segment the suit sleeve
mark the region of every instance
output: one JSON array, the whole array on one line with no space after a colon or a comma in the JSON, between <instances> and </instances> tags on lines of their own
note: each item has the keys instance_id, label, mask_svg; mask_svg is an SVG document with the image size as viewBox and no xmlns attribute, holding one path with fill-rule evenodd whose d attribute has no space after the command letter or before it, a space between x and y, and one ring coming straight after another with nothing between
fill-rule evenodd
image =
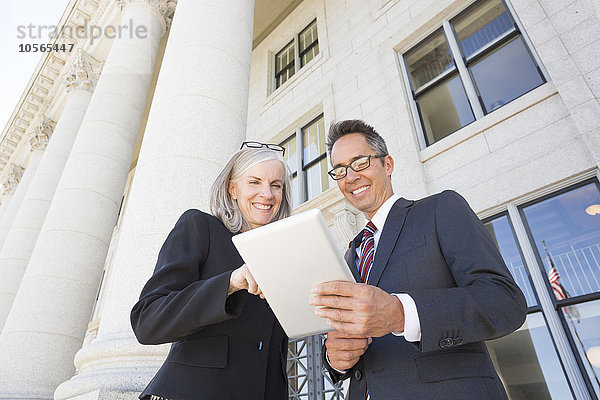
<instances>
[{"instance_id":1,"label":"suit sleeve","mask_svg":"<svg viewBox=\"0 0 600 400\"><path fill-rule=\"evenodd\" d=\"M204 214L196 210L188 210L179 219L165 241L160 251L154 273L142 290L139 300L132 309L130 317L133 330L139 342L143 344L159 344L177 341L197 331L206 326L237 317L240 313L244 297L242 292L235 293L228 297L227 293L231 271L239 266L232 266L230 270L209 278L200 280L201 269L208 256L210 236L208 223Z\"/></svg>"},{"instance_id":2,"label":"suit sleeve","mask_svg":"<svg viewBox=\"0 0 600 400\"><path fill-rule=\"evenodd\" d=\"M421 341L417 343L421 351L432 351L467 343L491 339L507 335L521 326L525 319L527 308L525 298L509 272L491 236L468 204L457 192L445 191L438 196L435 208L436 216L436 231L440 248L443 255L458 287L411 291L410 293L417 306L421 327Z\"/></svg>"},{"instance_id":3,"label":"suit sleeve","mask_svg":"<svg viewBox=\"0 0 600 400\"><path fill-rule=\"evenodd\" d=\"M350 378L352 374L356 369L358 365L362 363L362 359L357 362L353 367L345 371L341 371L336 369L331 366L330 361L327 355L327 349L324 343L322 346L322 351L321 356L323 365L328 372L330 377L333 384L337 384L341 382L346 379Z\"/></svg>"}]
</instances>

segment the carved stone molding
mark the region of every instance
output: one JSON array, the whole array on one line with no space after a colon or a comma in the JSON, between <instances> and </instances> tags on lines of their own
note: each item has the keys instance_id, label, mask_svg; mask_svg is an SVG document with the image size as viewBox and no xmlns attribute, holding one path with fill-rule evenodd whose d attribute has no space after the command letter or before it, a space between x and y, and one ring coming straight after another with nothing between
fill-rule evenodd
<instances>
[{"instance_id":1,"label":"carved stone molding","mask_svg":"<svg viewBox=\"0 0 600 400\"><path fill-rule=\"evenodd\" d=\"M5 179L2 185L3 187L3 195L12 195L17 187L19 182L23 175L25 169L21 166L13 163L11 163L10 167L10 171L8 175Z\"/></svg>"},{"instance_id":2,"label":"carved stone molding","mask_svg":"<svg viewBox=\"0 0 600 400\"><path fill-rule=\"evenodd\" d=\"M141 2L148 4L155 9L163 16L167 31L168 30L172 22L173 17L177 2L177 0L116 0L117 5L122 11L125 6L131 3Z\"/></svg>"},{"instance_id":3,"label":"carved stone molding","mask_svg":"<svg viewBox=\"0 0 600 400\"><path fill-rule=\"evenodd\" d=\"M31 148L30 150L33 151L39 150L44 151L48 144L50 138L53 132L55 125L54 121L47 117L43 116L38 124L36 128L31 134L29 139Z\"/></svg>"},{"instance_id":4,"label":"carved stone molding","mask_svg":"<svg viewBox=\"0 0 600 400\"><path fill-rule=\"evenodd\" d=\"M600 0L591 0L592 6L595 12L597 18L600 18Z\"/></svg>"},{"instance_id":5,"label":"carved stone molding","mask_svg":"<svg viewBox=\"0 0 600 400\"><path fill-rule=\"evenodd\" d=\"M357 215L349 210L341 210L335 214L333 221L333 228L339 238L343 244L347 245L354 237L358 233L358 228Z\"/></svg>"},{"instance_id":6,"label":"carved stone molding","mask_svg":"<svg viewBox=\"0 0 600 400\"><path fill-rule=\"evenodd\" d=\"M166 28L169 29L171 25L173 18L177 2L177 0L160 0L157 6L158 10L161 14L165 20Z\"/></svg>"},{"instance_id":7,"label":"carved stone molding","mask_svg":"<svg viewBox=\"0 0 600 400\"><path fill-rule=\"evenodd\" d=\"M70 69L65 76L64 81L68 91L75 89L81 89L91 91L93 91L98 78L98 73L94 71L93 66L89 58L89 55L80 48L79 48L74 58Z\"/></svg>"}]
</instances>

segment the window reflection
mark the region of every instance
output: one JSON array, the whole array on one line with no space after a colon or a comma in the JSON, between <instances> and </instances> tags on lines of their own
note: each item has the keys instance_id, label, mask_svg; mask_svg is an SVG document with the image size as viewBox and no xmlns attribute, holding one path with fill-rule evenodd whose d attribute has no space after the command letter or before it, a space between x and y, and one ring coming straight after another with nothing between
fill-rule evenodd
<instances>
[{"instance_id":1,"label":"window reflection","mask_svg":"<svg viewBox=\"0 0 600 400\"><path fill-rule=\"evenodd\" d=\"M331 179L327 173L326 146L326 133L324 125L324 118L321 116L302 129L303 141L303 168L306 172L306 200L312 199L331 187Z\"/></svg>"},{"instance_id":2,"label":"window reflection","mask_svg":"<svg viewBox=\"0 0 600 400\"><path fill-rule=\"evenodd\" d=\"M326 134L324 126L324 119L321 117L302 129L303 135L303 166L305 166L326 152Z\"/></svg>"},{"instance_id":3,"label":"window reflection","mask_svg":"<svg viewBox=\"0 0 600 400\"><path fill-rule=\"evenodd\" d=\"M467 99L465 91L459 76L456 76L451 79L441 84L419 96L416 100L422 118L423 128L426 135L427 143L431 144L445 137L464 126L474 121L474 116Z\"/></svg>"},{"instance_id":4,"label":"window reflection","mask_svg":"<svg viewBox=\"0 0 600 400\"><path fill-rule=\"evenodd\" d=\"M333 186L334 182L327 173L328 167L326 156L326 133L323 115L320 115L302 128L298 130L283 142L279 144L286 149L284 157L290 170L292 182L293 207L295 208L304 202L317 196Z\"/></svg>"},{"instance_id":5,"label":"window reflection","mask_svg":"<svg viewBox=\"0 0 600 400\"><path fill-rule=\"evenodd\" d=\"M443 32L439 30L421 44L412 50L407 52L405 56L410 76L413 89L416 92L428 83L434 80L445 72L454 68L454 62L445 38Z\"/></svg>"},{"instance_id":6,"label":"window reflection","mask_svg":"<svg viewBox=\"0 0 600 400\"><path fill-rule=\"evenodd\" d=\"M600 215L591 215L586 212L587 208L595 204L600 204L600 193L595 183L591 183L523 208L522 211L533 238L537 252L543 264L550 283L559 283L553 287L561 288L565 298L600 292ZM554 294L560 301L560 292L555 289ZM552 270L553 265L557 273Z\"/></svg>"},{"instance_id":7,"label":"window reflection","mask_svg":"<svg viewBox=\"0 0 600 400\"><path fill-rule=\"evenodd\" d=\"M469 57L506 33L515 30L514 25L506 9L500 0L487 0L478 3L453 20L453 23L464 57L468 59Z\"/></svg>"},{"instance_id":8,"label":"window reflection","mask_svg":"<svg viewBox=\"0 0 600 400\"><path fill-rule=\"evenodd\" d=\"M299 35L299 52L300 54L301 66L305 65L313 59L319 52L318 38L317 31L317 24L316 19L306 28Z\"/></svg>"},{"instance_id":9,"label":"window reflection","mask_svg":"<svg viewBox=\"0 0 600 400\"><path fill-rule=\"evenodd\" d=\"M529 314L523 326L508 336L486 342L491 358L511 400L546 399L574 399L571 392L543 317L540 312Z\"/></svg>"},{"instance_id":10,"label":"window reflection","mask_svg":"<svg viewBox=\"0 0 600 400\"><path fill-rule=\"evenodd\" d=\"M546 81L534 58L527 48L520 30L502 0L478 0L453 19L444 21L443 26L403 55L411 90L412 99L416 104L427 146L453 133L466 125L539 86Z\"/></svg>"},{"instance_id":11,"label":"window reflection","mask_svg":"<svg viewBox=\"0 0 600 400\"><path fill-rule=\"evenodd\" d=\"M277 88L287 81L290 77L294 75L295 71L295 48L293 40L282 50L276 54L275 61L276 65L275 66L276 88Z\"/></svg>"},{"instance_id":12,"label":"window reflection","mask_svg":"<svg viewBox=\"0 0 600 400\"><path fill-rule=\"evenodd\" d=\"M285 148L284 158L291 172L295 173L297 169L297 145L296 136L294 135L280 145Z\"/></svg>"},{"instance_id":13,"label":"window reflection","mask_svg":"<svg viewBox=\"0 0 600 400\"><path fill-rule=\"evenodd\" d=\"M530 281L529 277L522 258L513 232L507 216L502 216L484 224L495 241L504 261L516 282L524 293L528 307L536 306L537 302Z\"/></svg>"},{"instance_id":14,"label":"window reflection","mask_svg":"<svg viewBox=\"0 0 600 400\"><path fill-rule=\"evenodd\" d=\"M297 171L298 161L297 140L295 135L293 135L281 144L281 146L285 148L284 158L290 171L291 175L291 191L293 202L293 206L294 208L301 204L301 199L299 195L298 188L298 180Z\"/></svg>"},{"instance_id":15,"label":"window reflection","mask_svg":"<svg viewBox=\"0 0 600 400\"><path fill-rule=\"evenodd\" d=\"M475 63L469 68L472 74L483 101L486 113L496 109L538 86L544 82L525 46L521 37L517 37Z\"/></svg>"},{"instance_id":16,"label":"window reflection","mask_svg":"<svg viewBox=\"0 0 600 400\"><path fill-rule=\"evenodd\" d=\"M324 158L322 160L307 169L307 201L317 196L331 187L333 187L333 181L327 173L328 169L327 160L328 159Z\"/></svg>"},{"instance_id":17,"label":"window reflection","mask_svg":"<svg viewBox=\"0 0 600 400\"><path fill-rule=\"evenodd\" d=\"M600 395L600 385L599 381L600 369L600 300L564 307L562 309L574 342L587 373L597 395Z\"/></svg>"}]
</instances>

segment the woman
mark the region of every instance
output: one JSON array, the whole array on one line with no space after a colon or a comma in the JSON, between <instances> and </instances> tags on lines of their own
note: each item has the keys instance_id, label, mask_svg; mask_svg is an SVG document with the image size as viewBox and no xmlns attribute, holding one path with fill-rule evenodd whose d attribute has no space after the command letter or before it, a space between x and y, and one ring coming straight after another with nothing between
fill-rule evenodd
<instances>
[{"instance_id":1,"label":"woman","mask_svg":"<svg viewBox=\"0 0 600 400\"><path fill-rule=\"evenodd\" d=\"M224 400L255 399L280 400L287 399L286 365L287 337L262 295L257 285L231 241L233 235L287 217L291 211L290 181L283 155L283 147L244 142L241 150L234 154L217 178L211 189L210 207L213 216L197 210L188 210L179 219L160 250L154 273L143 289L138 302L131 312L132 327L141 344L157 344L174 342L166 360L139 398L146 399L217 399ZM243 148L256 145L261 148Z\"/></svg>"}]
</instances>

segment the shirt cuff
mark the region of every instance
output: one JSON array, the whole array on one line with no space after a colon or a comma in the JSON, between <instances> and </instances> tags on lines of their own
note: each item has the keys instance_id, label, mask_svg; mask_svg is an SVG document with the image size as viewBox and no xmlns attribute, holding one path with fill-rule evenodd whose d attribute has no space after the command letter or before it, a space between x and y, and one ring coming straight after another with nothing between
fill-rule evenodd
<instances>
[{"instance_id":1,"label":"shirt cuff","mask_svg":"<svg viewBox=\"0 0 600 400\"><path fill-rule=\"evenodd\" d=\"M325 355L326 359L326 360L329 365L333 369L337 372L341 374L343 374L347 373L348 370L339 370L332 366L329 358L327 353L327 351Z\"/></svg>"},{"instance_id":2,"label":"shirt cuff","mask_svg":"<svg viewBox=\"0 0 600 400\"><path fill-rule=\"evenodd\" d=\"M404 336L405 339L410 342L417 342L421 340L421 331L420 322L416 305L411 296L405 293L392 293L399 299L403 306L405 319L405 327L404 332L392 332L393 335L398 336Z\"/></svg>"}]
</instances>

